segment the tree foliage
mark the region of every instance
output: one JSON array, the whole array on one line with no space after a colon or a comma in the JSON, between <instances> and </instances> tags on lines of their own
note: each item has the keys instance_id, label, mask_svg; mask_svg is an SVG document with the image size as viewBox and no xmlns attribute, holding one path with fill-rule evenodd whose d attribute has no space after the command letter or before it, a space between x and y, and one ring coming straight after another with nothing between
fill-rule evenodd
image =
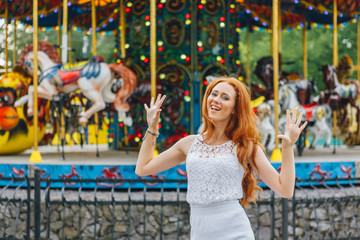
<instances>
[{"instance_id":1,"label":"tree foliage","mask_svg":"<svg viewBox=\"0 0 360 240\"><path fill-rule=\"evenodd\" d=\"M321 70L322 65L327 64L333 64L333 29L313 28L307 31L307 37L308 43L307 47L308 59L308 79L315 79L317 84L320 89L324 88L323 78ZM291 73L296 72L302 75L303 71L303 50L302 29L300 30L283 31L281 37L281 49L282 63L281 70ZM356 65L357 53L357 40L356 23L354 24L350 24L345 27L338 27L338 52L339 60L343 55L348 55L353 59L354 65ZM271 40L270 33L262 32L250 32L250 58L252 72L255 68L256 64L259 59L265 56L270 56L270 52ZM244 65L247 62L246 55L247 48L246 43L246 32L243 32L241 36L240 51L240 57ZM256 82L260 82L253 73L251 76L251 81ZM355 72L353 78L357 78L356 73Z\"/></svg>"}]
</instances>

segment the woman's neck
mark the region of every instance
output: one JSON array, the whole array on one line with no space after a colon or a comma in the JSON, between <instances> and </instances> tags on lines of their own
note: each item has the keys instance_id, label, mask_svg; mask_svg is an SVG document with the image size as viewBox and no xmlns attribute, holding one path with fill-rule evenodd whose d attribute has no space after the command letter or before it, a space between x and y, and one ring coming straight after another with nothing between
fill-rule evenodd
<instances>
[{"instance_id":1,"label":"woman's neck","mask_svg":"<svg viewBox=\"0 0 360 240\"><path fill-rule=\"evenodd\" d=\"M205 137L207 140L206 142L211 145L215 145L224 143L230 140L225 134L224 129L217 129L216 126L210 138L208 138L208 133L204 133Z\"/></svg>"}]
</instances>

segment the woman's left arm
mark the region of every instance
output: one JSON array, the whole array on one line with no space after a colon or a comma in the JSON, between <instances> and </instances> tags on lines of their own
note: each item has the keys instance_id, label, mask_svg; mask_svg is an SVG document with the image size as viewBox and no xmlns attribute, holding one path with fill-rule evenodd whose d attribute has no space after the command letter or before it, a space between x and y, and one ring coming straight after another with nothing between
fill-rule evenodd
<instances>
[{"instance_id":1,"label":"woman's left arm","mask_svg":"<svg viewBox=\"0 0 360 240\"><path fill-rule=\"evenodd\" d=\"M294 109L292 117L290 116L290 112L291 111L287 110L287 118L285 130L284 134L278 136L279 139L282 139L282 161L281 170L279 174L270 163L262 149L258 146L257 153L256 151L255 161L257 168L253 166L252 167L260 179L270 188L281 196L285 198L291 198L293 195L295 180L295 171L294 154L293 147L297 140L301 132L303 131L307 124L306 122L300 126L301 121L302 117L302 112L296 120L296 109Z\"/></svg>"}]
</instances>

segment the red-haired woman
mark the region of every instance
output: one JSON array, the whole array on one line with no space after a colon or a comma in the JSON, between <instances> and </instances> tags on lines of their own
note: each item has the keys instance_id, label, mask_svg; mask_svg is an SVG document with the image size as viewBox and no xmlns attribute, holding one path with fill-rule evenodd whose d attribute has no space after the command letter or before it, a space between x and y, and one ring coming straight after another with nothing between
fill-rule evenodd
<instances>
[{"instance_id":1,"label":"red-haired woman","mask_svg":"<svg viewBox=\"0 0 360 240\"><path fill-rule=\"evenodd\" d=\"M158 95L156 101L152 97L150 106L144 105L147 112L148 131L147 131L138 156L136 174L141 176L153 174L166 170L186 160L188 180L187 200L191 209L190 215L191 235L192 240L207 239L255 239L250 223L242 206L247 207L250 201L256 202L257 193L262 190L257 185L257 179L255 174L268 186L282 197L288 198L292 197L294 189L295 173L293 146L307 123L306 122L300 126L302 114L296 119L296 109L291 117L288 109L285 134L277 136L282 140L282 170L279 174L269 162L258 141L259 135L254 114L251 107L249 93L244 84L235 78L221 77L210 84L207 88L203 102L202 111L205 122L204 129L201 134L188 136L180 140L169 149L154 158L154 145L158 132L158 125L161 108L165 96ZM238 203L241 198L241 205Z\"/></svg>"}]
</instances>

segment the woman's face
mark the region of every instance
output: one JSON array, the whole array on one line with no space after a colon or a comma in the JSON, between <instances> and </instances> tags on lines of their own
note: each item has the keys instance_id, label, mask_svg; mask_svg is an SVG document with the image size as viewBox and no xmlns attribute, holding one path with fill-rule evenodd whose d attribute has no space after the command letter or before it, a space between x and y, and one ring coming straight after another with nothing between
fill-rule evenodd
<instances>
[{"instance_id":1,"label":"woman's face","mask_svg":"<svg viewBox=\"0 0 360 240\"><path fill-rule=\"evenodd\" d=\"M215 122L224 122L226 125L229 120L235 107L236 93L233 87L229 84L225 82L221 82L214 87L211 92L207 99L207 108L209 117Z\"/></svg>"}]
</instances>

